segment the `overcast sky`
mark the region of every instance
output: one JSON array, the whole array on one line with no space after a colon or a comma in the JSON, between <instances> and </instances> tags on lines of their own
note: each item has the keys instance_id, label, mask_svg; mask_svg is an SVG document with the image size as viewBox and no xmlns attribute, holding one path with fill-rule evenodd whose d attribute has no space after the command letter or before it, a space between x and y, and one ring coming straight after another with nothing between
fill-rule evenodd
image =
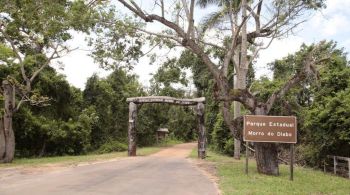
<instances>
[{"instance_id":1,"label":"overcast sky","mask_svg":"<svg viewBox=\"0 0 350 195\"><path fill-rule=\"evenodd\" d=\"M344 48L346 52L350 53L350 13L348 10L350 7L350 0L327 0L327 8L311 16L309 20L298 28L295 36L291 36L282 40L275 40L269 48L260 52L259 58L256 65L256 76L269 75L268 69L264 68L267 63L271 62L275 59L279 59L298 50L301 44L305 43L309 44L323 40L334 40L338 42L338 46ZM87 78L96 73L101 76L105 76L109 73L99 68L97 64L94 64L93 59L89 57L87 51L77 50L60 59L64 65L64 69L59 69L58 71L66 76L69 83L79 88L84 89ZM141 61L134 67L134 72L139 76L139 80L143 85L148 86L151 76L149 75L157 70L157 65L149 65L148 59L145 57L139 60ZM77 34L71 44L82 49L87 49L86 45L84 41L84 36L80 34Z\"/></svg>"}]
</instances>

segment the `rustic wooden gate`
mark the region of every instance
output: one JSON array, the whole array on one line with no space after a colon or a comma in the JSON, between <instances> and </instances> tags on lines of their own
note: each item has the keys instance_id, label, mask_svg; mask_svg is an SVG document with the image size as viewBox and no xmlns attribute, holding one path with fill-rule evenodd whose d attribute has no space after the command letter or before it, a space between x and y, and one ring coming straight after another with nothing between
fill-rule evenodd
<instances>
[{"instance_id":1,"label":"rustic wooden gate","mask_svg":"<svg viewBox=\"0 0 350 195\"><path fill-rule=\"evenodd\" d=\"M176 105L189 106L196 106L196 112L198 120L198 157L204 159L206 155L206 132L204 124L204 109L205 99L204 97L192 99L180 99L171 97L163 96L149 96L147 97L137 97L127 98L127 102L129 103L129 115L128 138L128 156L136 156L136 129L137 107L138 104L151 103L164 103Z\"/></svg>"}]
</instances>

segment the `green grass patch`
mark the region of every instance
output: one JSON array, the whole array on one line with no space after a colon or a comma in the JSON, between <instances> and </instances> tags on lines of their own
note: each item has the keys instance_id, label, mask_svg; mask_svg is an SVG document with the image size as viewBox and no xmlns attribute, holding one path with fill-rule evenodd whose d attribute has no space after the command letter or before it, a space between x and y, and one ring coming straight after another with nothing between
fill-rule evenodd
<instances>
[{"instance_id":1,"label":"green grass patch","mask_svg":"<svg viewBox=\"0 0 350 195\"><path fill-rule=\"evenodd\" d=\"M206 160L213 162L217 168L219 180L219 187L224 195L239 194L299 194L342 194L340 195L350 194L350 180L348 179L326 174L320 171L309 168L295 167L294 174L294 181L289 181L289 166L285 165L280 165L280 176L268 176L257 173L255 160L250 160L249 165L249 173L247 176L244 172L244 165L245 159L239 160L235 160L231 157L218 154L208 150L208 156ZM197 157L197 151L193 150L190 156L193 157Z\"/></svg>"},{"instance_id":2,"label":"green grass patch","mask_svg":"<svg viewBox=\"0 0 350 195\"><path fill-rule=\"evenodd\" d=\"M116 158L125 157L127 156L127 151L120 152L115 152L100 154L94 153L85 155L69 156L44 157L40 158L15 158L13 162L5 164L0 164L0 168L26 166L36 167L37 166L44 166L50 164L62 165L64 166L75 165L81 163L99 161L107 160ZM137 156L146 156L157 152L166 147L170 147L180 142L179 141L175 141L171 141L163 142L153 146L147 147L137 148Z\"/></svg>"}]
</instances>

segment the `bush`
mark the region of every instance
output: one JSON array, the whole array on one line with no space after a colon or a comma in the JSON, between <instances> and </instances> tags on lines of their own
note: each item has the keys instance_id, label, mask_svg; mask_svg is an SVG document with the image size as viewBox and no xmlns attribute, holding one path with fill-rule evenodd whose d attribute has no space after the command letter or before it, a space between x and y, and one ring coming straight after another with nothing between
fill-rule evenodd
<instances>
[{"instance_id":1,"label":"bush","mask_svg":"<svg viewBox=\"0 0 350 195\"><path fill-rule=\"evenodd\" d=\"M126 151L128 148L127 144L120 142L116 140L110 140L108 141L102 145L101 145L97 151L97 153L101 153L99 154L106 153L115 152Z\"/></svg>"},{"instance_id":2,"label":"bush","mask_svg":"<svg viewBox=\"0 0 350 195\"><path fill-rule=\"evenodd\" d=\"M234 151L234 145L233 138L230 131L226 125L223 118L222 113L218 113L216 119L216 121L214 125L214 128L211 134L211 143L212 147L214 150L224 154L231 155L233 155Z\"/></svg>"},{"instance_id":3,"label":"bush","mask_svg":"<svg viewBox=\"0 0 350 195\"><path fill-rule=\"evenodd\" d=\"M226 140L224 147L224 154L229 154L227 155L233 156L234 154L234 140L231 136L230 138Z\"/></svg>"}]
</instances>

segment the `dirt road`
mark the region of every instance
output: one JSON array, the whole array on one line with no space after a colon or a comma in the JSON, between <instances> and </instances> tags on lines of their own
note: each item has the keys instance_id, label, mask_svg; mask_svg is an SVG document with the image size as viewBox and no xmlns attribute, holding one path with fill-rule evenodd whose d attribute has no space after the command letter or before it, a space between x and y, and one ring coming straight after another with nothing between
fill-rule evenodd
<instances>
[{"instance_id":1,"label":"dirt road","mask_svg":"<svg viewBox=\"0 0 350 195\"><path fill-rule=\"evenodd\" d=\"M0 195L15 194L100 194L141 195L214 195L219 194L213 182L191 162L186 158L191 151L197 145L194 143L187 143L174 146L147 157L132 157L124 158L114 161L93 164L74 167L69 167L52 171L23 173L19 171L11 173L0 170Z\"/></svg>"}]
</instances>

